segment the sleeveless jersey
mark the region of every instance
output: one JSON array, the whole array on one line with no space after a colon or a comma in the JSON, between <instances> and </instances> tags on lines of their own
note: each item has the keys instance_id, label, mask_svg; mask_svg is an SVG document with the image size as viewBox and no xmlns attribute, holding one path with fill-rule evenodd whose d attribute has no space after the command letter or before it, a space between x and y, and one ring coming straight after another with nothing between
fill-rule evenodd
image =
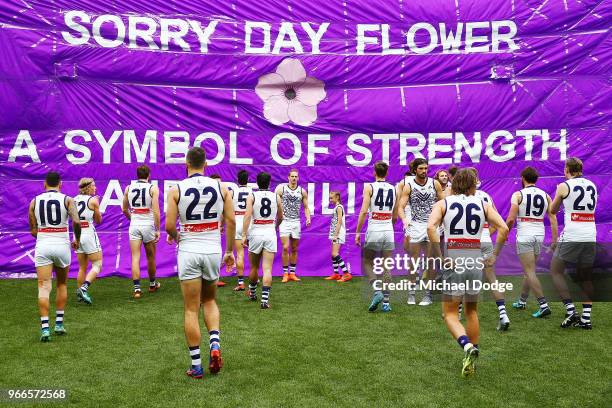
<instances>
[{"instance_id":1,"label":"sleeveless jersey","mask_svg":"<svg viewBox=\"0 0 612 408\"><path fill-rule=\"evenodd\" d=\"M548 202L546 192L535 186L529 186L519 191L521 195L521 201L519 205L517 224L517 236L523 237L538 236L545 236L544 218L547 214L548 210Z\"/></svg>"},{"instance_id":2,"label":"sleeveless jersey","mask_svg":"<svg viewBox=\"0 0 612 408\"><path fill-rule=\"evenodd\" d=\"M253 205L253 219L252 224L249 230L249 234L254 235L260 235L275 234L275 223L277 216L278 205L277 201L277 197L275 193L268 190L260 190L252 192L254 200Z\"/></svg>"},{"instance_id":3,"label":"sleeveless jersey","mask_svg":"<svg viewBox=\"0 0 612 408\"><path fill-rule=\"evenodd\" d=\"M151 192L152 184L146 181L138 180L138 181L131 183L128 189L128 199L131 215L130 226L154 226L154 218L152 210L152 199Z\"/></svg>"},{"instance_id":4,"label":"sleeveless jersey","mask_svg":"<svg viewBox=\"0 0 612 408\"><path fill-rule=\"evenodd\" d=\"M569 189L569 194L563 199L564 213L564 229L561 236L563 241L576 242L596 242L595 212L598 196L597 189L594 183L582 177L577 177L565 181Z\"/></svg>"},{"instance_id":5,"label":"sleeveless jersey","mask_svg":"<svg viewBox=\"0 0 612 408\"><path fill-rule=\"evenodd\" d=\"M407 204L404 210L404 211L406 218L410 221L412 221L411 212L411 206ZM408 186L411 180L414 180L415 176L409 175L411 176L405 176L404 179L404 187L405 189L407 185Z\"/></svg>"},{"instance_id":6,"label":"sleeveless jersey","mask_svg":"<svg viewBox=\"0 0 612 408\"><path fill-rule=\"evenodd\" d=\"M372 196L370 202L369 210L368 231L393 231L392 216L396 198L396 191L393 185L385 181L377 181L371 183L372 189Z\"/></svg>"},{"instance_id":7,"label":"sleeveless jersey","mask_svg":"<svg viewBox=\"0 0 612 408\"><path fill-rule=\"evenodd\" d=\"M60 244L69 244L68 219L68 211L66 205L66 195L54 190L50 190L36 196L35 201L35 215L38 228L37 241L37 245L41 243Z\"/></svg>"},{"instance_id":8,"label":"sleeveless jersey","mask_svg":"<svg viewBox=\"0 0 612 408\"><path fill-rule=\"evenodd\" d=\"M410 208L411 206L412 223L427 224L430 215L437 199L437 195L434 183L434 179L428 178L425 184L421 185L416 182L416 178L409 181L411 189L411 192L409 198Z\"/></svg>"},{"instance_id":9,"label":"sleeveless jersey","mask_svg":"<svg viewBox=\"0 0 612 408\"><path fill-rule=\"evenodd\" d=\"M492 243L491 236L489 230L489 225L485 220L483 225L483 229L481 237L481 242L486 243ZM476 190L475 197L480 199L486 204L493 205L492 199L489 194L481 190Z\"/></svg>"},{"instance_id":10,"label":"sleeveless jersey","mask_svg":"<svg viewBox=\"0 0 612 408\"><path fill-rule=\"evenodd\" d=\"M200 174L195 174L178 183L179 195L178 208L180 223L179 251L191 252L201 254L214 254L221 253L221 246L220 223L223 213L224 203L220 183L216 180L204 176Z\"/></svg>"},{"instance_id":11,"label":"sleeveless jersey","mask_svg":"<svg viewBox=\"0 0 612 408\"><path fill-rule=\"evenodd\" d=\"M344 237L346 234L346 220L344 207L340 204L337 204L333 211L333 215L330 226L329 237L330 239L334 236L339 220L337 213L337 209L339 208L341 209L344 220L339 231L338 237Z\"/></svg>"},{"instance_id":12,"label":"sleeveless jersey","mask_svg":"<svg viewBox=\"0 0 612 408\"><path fill-rule=\"evenodd\" d=\"M298 186L295 189L291 189L287 184L283 184L281 193L283 212L283 221L300 221L300 212L302 204L302 188Z\"/></svg>"},{"instance_id":13,"label":"sleeveless jersey","mask_svg":"<svg viewBox=\"0 0 612 408\"><path fill-rule=\"evenodd\" d=\"M74 200L79 216L81 222L82 234L86 234L95 233L94 221L93 217L95 212L89 208L89 201L93 196L80 194L76 196L75 195Z\"/></svg>"},{"instance_id":14,"label":"sleeveless jersey","mask_svg":"<svg viewBox=\"0 0 612 408\"><path fill-rule=\"evenodd\" d=\"M234 208L236 219L237 224L238 220L242 220L246 210L246 204L248 196L253 192L252 188L247 186L240 186L234 191L232 191L233 208Z\"/></svg>"},{"instance_id":15,"label":"sleeveless jersey","mask_svg":"<svg viewBox=\"0 0 612 408\"><path fill-rule=\"evenodd\" d=\"M482 199L476 196L456 195L451 195L445 199L446 210L443 219L445 241L449 256L457 256L466 251L479 255L481 250L481 237L486 220L483 203ZM473 252L470 250L478 250Z\"/></svg>"}]
</instances>

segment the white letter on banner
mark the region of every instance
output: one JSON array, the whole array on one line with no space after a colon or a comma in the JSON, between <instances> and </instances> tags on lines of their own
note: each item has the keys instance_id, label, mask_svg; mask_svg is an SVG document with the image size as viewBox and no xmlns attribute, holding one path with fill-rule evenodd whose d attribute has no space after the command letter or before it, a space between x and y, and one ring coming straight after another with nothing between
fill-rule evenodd
<instances>
[{"instance_id":1,"label":"white letter on banner","mask_svg":"<svg viewBox=\"0 0 612 408\"><path fill-rule=\"evenodd\" d=\"M311 41L311 54L320 54L320 42L323 36L330 24L329 22L321 23L316 33L311 27L309 22L303 22L300 24L309 37Z\"/></svg>"},{"instance_id":2,"label":"white letter on banner","mask_svg":"<svg viewBox=\"0 0 612 408\"><path fill-rule=\"evenodd\" d=\"M540 136L540 130L516 130L516 137L525 137L525 160L532 161L532 155L534 143L533 140L533 136Z\"/></svg>"},{"instance_id":3,"label":"white letter on banner","mask_svg":"<svg viewBox=\"0 0 612 408\"><path fill-rule=\"evenodd\" d=\"M567 156L567 146L566 139L567 129L560 129L560 136L558 142L551 142L549 137L549 133L548 129L542 129L541 132L543 142L542 153L542 160L548 160L549 155L548 154L548 149L558 149L560 153L560 160L566 160Z\"/></svg>"},{"instance_id":4,"label":"white letter on banner","mask_svg":"<svg viewBox=\"0 0 612 408\"><path fill-rule=\"evenodd\" d=\"M119 130L114 131L110 139L107 141L102 134L100 130L92 130L93 134L102 148L103 150L103 163L107 164L111 162L111 158L110 154L112 148L119 138L123 131Z\"/></svg>"},{"instance_id":5,"label":"white letter on banner","mask_svg":"<svg viewBox=\"0 0 612 408\"><path fill-rule=\"evenodd\" d=\"M315 189L315 183L308 183L308 203L311 215L314 216L316 212L315 203L314 205Z\"/></svg>"},{"instance_id":6,"label":"white letter on banner","mask_svg":"<svg viewBox=\"0 0 612 408\"><path fill-rule=\"evenodd\" d=\"M123 202L123 191L120 184L118 180L113 179L109 180L103 196L100 203L100 212L105 213L108 206L116 206L121 207ZM116 198L112 198L114 192Z\"/></svg>"},{"instance_id":7,"label":"white letter on banner","mask_svg":"<svg viewBox=\"0 0 612 408\"><path fill-rule=\"evenodd\" d=\"M138 141L134 130L124 130L124 163L131 163L131 148L133 147L136 157L136 163L144 163L146 159L148 150L150 158L149 163L156 163L157 147L157 130L146 130L142 146L139 146Z\"/></svg>"},{"instance_id":8,"label":"white letter on banner","mask_svg":"<svg viewBox=\"0 0 612 408\"><path fill-rule=\"evenodd\" d=\"M69 11L64 15L64 19L65 23L68 28L81 34L80 38L62 30L62 35L63 39L72 45L82 45L87 43L90 38L90 34L88 29L74 20L78 18L83 22L88 23L90 22L90 18L88 14L82 11Z\"/></svg>"},{"instance_id":9,"label":"white letter on banner","mask_svg":"<svg viewBox=\"0 0 612 408\"><path fill-rule=\"evenodd\" d=\"M237 150L237 131L230 131L230 148L229 146L230 154L230 164L246 164L250 165L254 163L252 158L239 158Z\"/></svg>"},{"instance_id":10,"label":"white letter on banner","mask_svg":"<svg viewBox=\"0 0 612 408\"><path fill-rule=\"evenodd\" d=\"M373 140L382 140L382 155L381 160L386 161L384 162L390 163L390 140L397 140L400 136L397 134L373 134Z\"/></svg>"},{"instance_id":11,"label":"white letter on banner","mask_svg":"<svg viewBox=\"0 0 612 408\"><path fill-rule=\"evenodd\" d=\"M348 184L348 188L347 195L348 193L347 204L347 213L350 214L354 214L355 212L355 196L356 196L355 192L356 188L355 186L355 182L349 182Z\"/></svg>"},{"instance_id":12,"label":"white letter on banner","mask_svg":"<svg viewBox=\"0 0 612 408\"><path fill-rule=\"evenodd\" d=\"M190 51L190 45L182 38L189 32L189 24L185 20L179 19L169 19L164 18L160 19L161 27L160 37L161 47L162 50L169 50L169 44L171 40L184 51ZM177 27L179 30L170 30L170 27Z\"/></svg>"},{"instance_id":13,"label":"white letter on banner","mask_svg":"<svg viewBox=\"0 0 612 408\"><path fill-rule=\"evenodd\" d=\"M188 20L189 24L193 30L196 34L200 43L200 53L208 53L208 45L210 42L210 37L214 32L218 21L211 20L203 31L199 22L192 20Z\"/></svg>"},{"instance_id":14,"label":"white letter on banner","mask_svg":"<svg viewBox=\"0 0 612 408\"><path fill-rule=\"evenodd\" d=\"M66 133L64 141L65 146L69 149L76 152L82 153L82 157L78 157L71 153L68 153L66 156L67 160L76 165L88 163L91 158L91 153L90 149L86 146L80 145L73 142L73 137L82 137L86 143L92 141L92 139L88 132L84 130L71 130Z\"/></svg>"},{"instance_id":15,"label":"white letter on banner","mask_svg":"<svg viewBox=\"0 0 612 408\"><path fill-rule=\"evenodd\" d=\"M166 212L167 208L167 201L166 197L168 197L168 192L170 189L178 184L178 181L174 180L164 180L164 185L163 192L164 196L163 203L163 209L164 213Z\"/></svg>"},{"instance_id":16,"label":"white letter on banner","mask_svg":"<svg viewBox=\"0 0 612 408\"><path fill-rule=\"evenodd\" d=\"M34 143L28 130L21 130L18 135L13 147L12 148L9 153L8 162L15 162L16 158L19 157L28 156L35 163L40 163L41 161L38 154L35 143ZM25 147L23 146L25 142Z\"/></svg>"},{"instance_id":17,"label":"white letter on banner","mask_svg":"<svg viewBox=\"0 0 612 408\"><path fill-rule=\"evenodd\" d=\"M302 154L302 150L299 138L296 135L286 132L276 134L271 141L271 155L273 160L278 163L282 165L292 165L298 162ZM290 158L286 159L281 157L278 151L278 146L281 140L286 139L291 141L293 145L293 154Z\"/></svg>"},{"instance_id":18,"label":"white letter on banner","mask_svg":"<svg viewBox=\"0 0 612 408\"><path fill-rule=\"evenodd\" d=\"M271 42L270 29L271 29L270 24L263 22L257 22L247 21L245 25L245 54L266 54L270 53L270 46ZM252 39L252 35L253 29L261 29L263 33L263 45L260 47L253 47L251 43Z\"/></svg>"},{"instance_id":19,"label":"white letter on banner","mask_svg":"<svg viewBox=\"0 0 612 408\"><path fill-rule=\"evenodd\" d=\"M153 38L153 37L157 30L157 23L153 18L141 16L129 16L128 21L129 34L128 32L129 43L128 48L138 48L137 40L139 37L145 41L150 49L156 50L159 49ZM139 29L137 25L145 25L147 29ZM163 30L162 35L163 37Z\"/></svg>"},{"instance_id":20,"label":"white letter on banner","mask_svg":"<svg viewBox=\"0 0 612 408\"><path fill-rule=\"evenodd\" d=\"M94 22L92 26L92 31L94 39L100 46L107 48L113 48L118 47L123 44L126 32L126 28L123 22L119 16L106 14L98 17ZM104 38L101 34L101 26L106 22L113 22L117 30L117 34L114 40Z\"/></svg>"},{"instance_id":21,"label":"white letter on banner","mask_svg":"<svg viewBox=\"0 0 612 408\"><path fill-rule=\"evenodd\" d=\"M165 162L166 164L176 164L185 163L186 158L186 154L189 148L190 137L188 132L182 131L168 131L164 133Z\"/></svg>"},{"instance_id":22,"label":"white letter on banner","mask_svg":"<svg viewBox=\"0 0 612 408\"><path fill-rule=\"evenodd\" d=\"M512 52L520 48L513 39L517 33L517 27L514 21L508 20L502 21L492 21L492 52L499 52L499 44L504 41L508 45L510 52ZM509 27L509 32L501 34L498 30L502 27Z\"/></svg>"},{"instance_id":23,"label":"white letter on banner","mask_svg":"<svg viewBox=\"0 0 612 408\"><path fill-rule=\"evenodd\" d=\"M297 37L297 36L293 28L293 23L287 22L282 22L272 52L272 54L279 54L282 48L293 48L293 53L299 54L303 54L303 48ZM289 39L285 39L286 36Z\"/></svg>"},{"instance_id":24,"label":"white letter on banner","mask_svg":"<svg viewBox=\"0 0 612 408\"><path fill-rule=\"evenodd\" d=\"M428 23L416 23L409 28L407 35L407 44L410 50L417 54L424 54L429 53L435 49L437 45L438 41L438 37L436 29L432 25ZM415 41L416 32L421 29L428 31L430 39L429 44L423 47L418 47Z\"/></svg>"},{"instance_id":25,"label":"white letter on banner","mask_svg":"<svg viewBox=\"0 0 612 408\"><path fill-rule=\"evenodd\" d=\"M203 142L208 139L212 139L217 146L217 154L214 158L210 159L206 158L206 163L211 166L220 163L224 159L225 155L225 145L223 139L217 134L213 132L205 132L195 137L193 145L195 147L203 147L208 153L211 149L204 148L202 145Z\"/></svg>"},{"instance_id":26,"label":"white letter on banner","mask_svg":"<svg viewBox=\"0 0 612 408\"><path fill-rule=\"evenodd\" d=\"M417 133L400 133L400 154L399 159L400 165L407 165L408 163L407 157L409 152L416 158L426 158L421 152L426 146L426 140L423 134ZM416 139L419 143L415 146L408 146L407 141L409 139Z\"/></svg>"},{"instance_id":27,"label":"white letter on banner","mask_svg":"<svg viewBox=\"0 0 612 408\"><path fill-rule=\"evenodd\" d=\"M308 139L307 166L311 167L315 165L315 154L323 154L327 155L329 152L327 146L323 147L317 147L316 144L317 141L330 141L330 134L309 134Z\"/></svg>"},{"instance_id":28,"label":"white letter on banner","mask_svg":"<svg viewBox=\"0 0 612 408\"><path fill-rule=\"evenodd\" d=\"M437 165L448 164L452 163L452 158L436 158L436 153L449 153L453 151L452 146L444 144L438 145L437 142L439 140L451 140L452 142L453 137L452 133L430 133L428 136L428 160L429 164L433 165Z\"/></svg>"},{"instance_id":29,"label":"white letter on banner","mask_svg":"<svg viewBox=\"0 0 612 408\"><path fill-rule=\"evenodd\" d=\"M443 53L460 53L461 40L463 29L463 23L459 22L461 23L457 23L456 33L449 29L447 34L446 27L446 23L439 23L440 31L440 40L443 47Z\"/></svg>"},{"instance_id":30,"label":"white letter on banner","mask_svg":"<svg viewBox=\"0 0 612 408\"><path fill-rule=\"evenodd\" d=\"M364 52L366 44L378 44L378 39L375 37L366 37L365 33L368 31L380 31L380 25L376 24L358 24L357 27L358 34L357 35L357 44L356 51L358 55L362 55L366 52Z\"/></svg>"},{"instance_id":31,"label":"white letter on banner","mask_svg":"<svg viewBox=\"0 0 612 408\"><path fill-rule=\"evenodd\" d=\"M329 195L330 191L329 187L329 183L322 183L322 198L321 202L322 208L322 215L330 215L334 213L334 209L330 208L329 207ZM345 226L346 224L346 218L345 220Z\"/></svg>"},{"instance_id":32,"label":"white letter on banner","mask_svg":"<svg viewBox=\"0 0 612 408\"><path fill-rule=\"evenodd\" d=\"M382 54L385 55L401 55L405 54L405 49L401 48L393 49L390 45L390 33L389 35L390 28L389 24L382 24L381 36Z\"/></svg>"},{"instance_id":33,"label":"white letter on banner","mask_svg":"<svg viewBox=\"0 0 612 408\"><path fill-rule=\"evenodd\" d=\"M462 150L466 152L470 159L474 163L479 163L482 149L481 135L480 132L474 132L473 136L474 142L473 146L470 145L469 142L462 132L455 132L455 142L454 163L462 163Z\"/></svg>"},{"instance_id":34,"label":"white letter on banner","mask_svg":"<svg viewBox=\"0 0 612 408\"><path fill-rule=\"evenodd\" d=\"M482 29L489 28L489 22L470 22L466 24L466 37L465 41L466 43L465 52L468 53L489 52L489 40L488 36L484 35L474 35L473 31L476 29ZM485 43L484 45L476 46L473 45L477 43Z\"/></svg>"},{"instance_id":35,"label":"white letter on banner","mask_svg":"<svg viewBox=\"0 0 612 408\"><path fill-rule=\"evenodd\" d=\"M362 160L357 160L352 154L347 156L347 162L352 166L359 167L363 167L369 165L372 159L372 153L367 147L356 144L357 140L361 141L367 144L371 144L370 136L363 134L359 133L355 133L350 135L347 142L347 146L351 151L362 154L364 156Z\"/></svg>"},{"instance_id":36,"label":"white letter on banner","mask_svg":"<svg viewBox=\"0 0 612 408\"><path fill-rule=\"evenodd\" d=\"M514 145L513 136L510 132L503 130L498 130L500 131L495 131L490 134L486 141L486 155L493 161L498 162L502 162L510 160L515 157L515 152ZM511 143L501 145L500 148L503 151L507 153L499 157L494 151L493 148L494 141L498 138L503 138Z\"/></svg>"}]
</instances>

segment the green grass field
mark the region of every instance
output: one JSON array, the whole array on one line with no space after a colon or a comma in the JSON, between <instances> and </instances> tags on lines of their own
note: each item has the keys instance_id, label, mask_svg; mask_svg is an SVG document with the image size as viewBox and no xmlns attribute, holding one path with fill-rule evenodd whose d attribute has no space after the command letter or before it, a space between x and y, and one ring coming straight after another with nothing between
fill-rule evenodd
<instances>
[{"instance_id":1,"label":"green grass field","mask_svg":"<svg viewBox=\"0 0 612 408\"><path fill-rule=\"evenodd\" d=\"M78 305L74 299L75 281L69 281L70 300L66 308L67 337L54 336L51 343L40 344L36 299L37 293L35 280L0 280L0 388L68 388L69 404L81 407L131 406L188 407L370 407L375 406L410 407L610 407L611 384L612 303L595 304L593 311L594 331L558 328L565 311L560 303L552 303L553 317L542 321L531 318L526 311L508 310L513 323L508 333L496 333L497 312L494 302L480 304L482 336L480 342L481 353L475 377L460 378L462 352L447 331L440 316L440 303L427 307L405 306L405 297L392 299L393 313L366 313L367 301L363 287L357 280L344 285L308 277L301 283L280 284L275 278L271 294L272 310L262 311L243 294L230 291L234 282L218 291L221 314L221 340L225 365L221 374L194 381L183 374L189 364L182 326L182 302L177 278L162 280L162 290L137 301L130 298L131 281L111 278L97 281L92 288L94 306ZM46 404L57 407L66 403Z\"/></svg>"}]
</instances>

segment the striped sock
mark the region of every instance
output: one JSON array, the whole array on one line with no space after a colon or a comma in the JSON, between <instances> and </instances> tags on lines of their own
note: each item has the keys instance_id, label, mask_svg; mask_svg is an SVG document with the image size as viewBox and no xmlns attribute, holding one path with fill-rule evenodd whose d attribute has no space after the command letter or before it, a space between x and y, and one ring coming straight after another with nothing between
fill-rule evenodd
<instances>
[{"instance_id":1,"label":"striped sock","mask_svg":"<svg viewBox=\"0 0 612 408\"><path fill-rule=\"evenodd\" d=\"M192 368L200 367L201 365L200 347L198 346L192 346L194 347L189 347L189 351L191 359L191 362Z\"/></svg>"},{"instance_id":2,"label":"striped sock","mask_svg":"<svg viewBox=\"0 0 612 408\"><path fill-rule=\"evenodd\" d=\"M499 318L501 319L505 316L507 316L505 305L505 301L503 300L497 300L496 303L499 313Z\"/></svg>"},{"instance_id":3,"label":"striped sock","mask_svg":"<svg viewBox=\"0 0 612 408\"><path fill-rule=\"evenodd\" d=\"M133 280L134 290L135 291L140 291L141 289L140 282L139 278L138 280Z\"/></svg>"},{"instance_id":4,"label":"striped sock","mask_svg":"<svg viewBox=\"0 0 612 408\"><path fill-rule=\"evenodd\" d=\"M471 347L473 346L469 339L466 335L463 335L456 339L461 348L462 347L464 351L466 351Z\"/></svg>"},{"instance_id":5,"label":"striped sock","mask_svg":"<svg viewBox=\"0 0 612 408\"><path fill-rule=\"evenodd\" d=\"M343 274L347 274L348 272L346 265L343 259L339 256L337 256L338 263L343 273Z\"/></svg>"},{"instance_id":6,"label":"striped sock","mask_svg":"<svg viewBox=\"0 0 612 408\"><path fill-rule=\"evenodd\" d=\"M56 313L56 325L61 325L63 324L64 316L64 311L62 310L57 310Z\"/></svg>"},{"instance_id":7,"label":"striped sock","mask_svg":"<svg viewBox=\"0 0 612 408\"><path fill-rule=\"evenodd\" d=\"M295 274L296 272L296 266L298 265L294 264L290 264L289 269L289 273L291 274Z\"/></svg>"},{"instance_id":8,"label":"striped sock","mask_svg":"<svg viewBox=\"0 0 612 408\"><path fill-rule=\"evenodd\" d=\"M458 309L458 314L461 315L463 311L463 303L460 303Z\"/></svg>"},{"instance_id":9,"label":"striped sock","mask_svg":"<svg viewBox=\"0 0 612 408\"><path fill-rule=\"evenodd\" d=\"M156 279L154 278L152 279L150 279L150 287L155 287L156 283Z\"/></svg>"},{"instance_id":10,"label":"striped sock","mask_svg":"<svg viewBox=\"0 0 612 408\"><path fill-rule=\"evenodd\" d=\"M527 303L528 295L528 293L526 294L521 293L519 301L519 303L524 305L525 304Z\"/></svg>"},{"instance_id":11,"label":"striped sock","mask_svg":"<svg viewBox=\"0 0 612 408\"><path fill-rule=\"evenodd\" d=\"M383 295L383 304L389 304L390 292L391 291L385 290L382 291Z\"/></svg>"},{"instance_id":12,"label":"striped sock","mask_svg":"<svg viewBox=\"0 0 612 408\"><path fill-rule=\"evenodd\" d=\"M253 282L249 282L249 289L251 293L255 293L257 289L258 283L259 282L251 283Z\"/></svg>"},{"instance_id":13,"label":"striped sock","mask_svg":"<svg viewBox=\"0 0 612 408\"><path fill-rule=\"evenodd\" d=\"M581 322L584 323L590 323L591 321L591 312L592 304L586 304L582 303L583 309L581 318Z\"/></svg>"},{"instance_id":14,"label":"striped sock","mask_svg":"<svg viewBox=\"0 0 612 408\"><path fill-rule=\"evenodd\" d=\"M87 291L89 287L91 284L90 282L86 280L81 286L81 288L82 290Z\"/></svg>"},{"instance_id":15,"label":"striped sock","mask_svg":"<svg viewBox=\"0 0 612 408\"><path fill-rule=\"evenodd\" d=\"M540 307L541 311L542 310L549 308L545 297L541 297L537 299L539 303Z\"/></svg>"},{"instance_id":16,"label":"striped sock","mask_svg":"<svg viewBox=\"0 0 612 408\"><path fill-rule=\"evenodd\" d=\"M40 318L41 324L41 328L44 329L48 329L49 327L49 320L48 316L43 316L41 317Z\"/></svg>"},{"instance_id":17,"label":"striped sock","mask_svg":"<svg viewBox=\"0 0 612 408\"><path fill-rule=\"evenodd\" d=\"M570 315L575 313L575 306L572 302L571 299L563 299L563 302L565 306L567 314Z\"/></svg>"},{"instance_id":18,"label":"striped sock","mask_svg":"<svg viewBox=\"0 0 612 408\"><path fill-rule=\"evenodd\" d=\"M336 275L338 272L338 266L337 257L332 257L332 260L333 270Z\"/></svg>"},{"instance_id":19,"label":"striped sock","mask_svg":"<svg viewBox=\"0 0 612 408\"><path fill-rule=\"evenodd\" d=\"M288 274L289 270L289 266L283 266L283 272L284 274Z\"/></svg>"},{"instance_id":20,"label":"striped sock","mask_svg":"<svg viewBox=\"0 0 612 408\"><path fill-rule=\"evenodd\" d=\"M243 285L244 283L244 279L243 277L239 277L238 279L238 283L239 285Z\"/></svg>"},{"instance_id":21,"label":"striped sock","mask_svg":"<svg viewBox=\"0 0 612 408\"><path fill-rule=\"evenodd\" d=\"M271 287L269 286L262 286L261 302L264 303L268 303Z\"/></svg>"},{"instance_id":22,"label":"striped sock","mask_svg":"<svg viewBox=\"0 0 612 408\"><path fill-rule=\"evenodd\" d=\"M220 334L219 330L211 330L209 331L210 343L210 349L219 349L220 347L220 342L219 338Z\"/></svg>"}]
</instances>

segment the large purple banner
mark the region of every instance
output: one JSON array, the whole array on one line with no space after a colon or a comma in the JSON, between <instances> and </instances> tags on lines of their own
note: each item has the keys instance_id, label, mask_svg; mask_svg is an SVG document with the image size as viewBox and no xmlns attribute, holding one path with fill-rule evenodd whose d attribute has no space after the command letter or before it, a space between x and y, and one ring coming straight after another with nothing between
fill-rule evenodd
<instances>
[{"instance_id":1,"label":"large purple banner","mask_svg":"<svg viewBox=\"0 0 612 408\"><path fill-rule=\"evenodd\" d=\"M348 238L342 254L359 274L359 249L352 242L364 183L372 181L372 164L381 159L390 162L390 181L399 182L412 158L427 157L432 171L454 165L476 167L503 217L508 213L512 193L520 188L519 172L530 164L541 173L540 186L552 195L563 178L563 160L575 155L585 162L585 175L594 181L600 193L597 216L598 240L610 239L609 187L612 150L610 142L612 43L609 34L612 4L596 0L498 1L400 0L325 2L261 1L62 1L0 0L0 278L33 273L34 238L28 232L27 205L42 190L44 174L53 169L62 173L64 193L76 195L78 178L95 177L104 220L98 229L104 255L103 275L130 276L128 222L121 213L123 192L141 162L149 165L164 201L168 187L185 176L184 156L188 146L201 145L208 151L208 173L218 173L230 187L240 169L248 169L252 179L262 169L271 173L274 185L286 181L290 168L299 169L300 184L308 191L313 224L303 230L297 274L318 275L329 274L329 190L340 190L347 213ZM158 272L165 277L176 273L175 247L165 244L165 232L158 247ZM398 245L402 237L398 223Z\"/></svg>"}]
</instances>

